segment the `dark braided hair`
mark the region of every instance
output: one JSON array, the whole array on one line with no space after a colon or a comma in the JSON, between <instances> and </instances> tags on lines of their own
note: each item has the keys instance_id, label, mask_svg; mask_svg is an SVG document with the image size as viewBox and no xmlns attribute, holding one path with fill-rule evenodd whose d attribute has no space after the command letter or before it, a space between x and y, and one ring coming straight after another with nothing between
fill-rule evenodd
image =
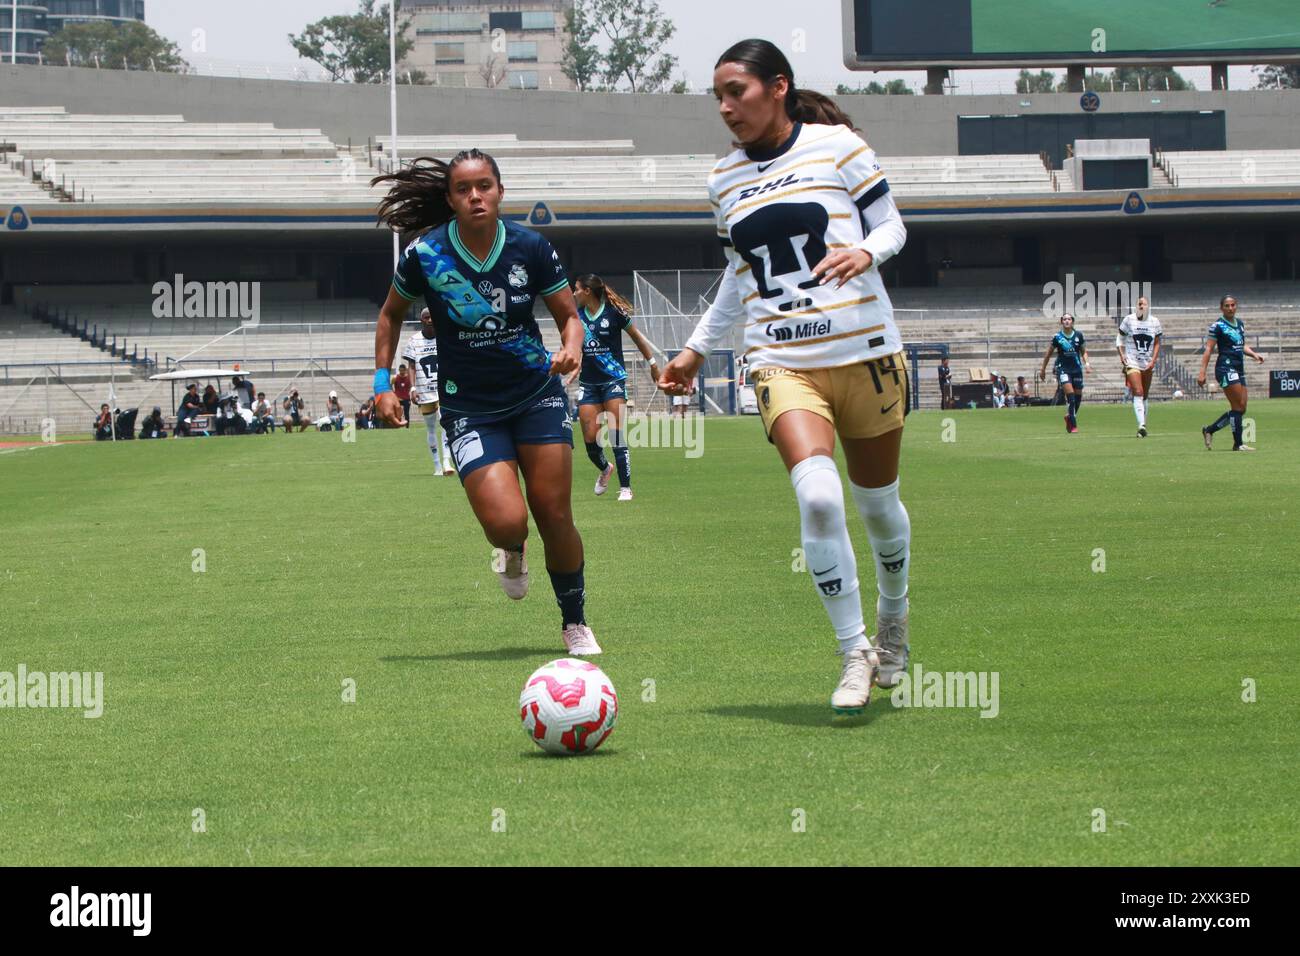
<instances>
[{"instance_id":1,"label":"dark braided hair","mask_svg":"<svg viewBox=\"0 0 1300 956\"><path fill-rule=\"evenodd\" d=\"M422 232L452 220L455 214L448 198L450 179L454 168L464 162L477 160L488 163L497 182L501 184L500 170L494 157L474 148L458 152L448 164L431 157L418 157L408 166L388 174L377 176L370 181L372 186L387 182L392 184L378 208L377 221L402 234Z\"/></svg>"}]
</instances>

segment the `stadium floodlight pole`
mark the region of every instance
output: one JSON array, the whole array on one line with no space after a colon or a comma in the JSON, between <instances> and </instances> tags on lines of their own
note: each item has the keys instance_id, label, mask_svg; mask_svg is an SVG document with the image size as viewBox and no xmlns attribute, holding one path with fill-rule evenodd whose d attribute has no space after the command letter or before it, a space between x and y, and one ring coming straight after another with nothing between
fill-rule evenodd
<instances>
[{"instance_id":1,"label":"stadium floodlight pole","mask_svg":"<svg viewBox=\"0 0 1300 956\"><path fill-rule=\"evenodd\" d=\"M398 0L389 0L390 52L390 125L392 174L398 171L397 117L396 60L395 9ZM394 270L397 266L399 255L399 240L398 233L395 229L392 234L392 245Z\"/></svg>"}]
</instances>

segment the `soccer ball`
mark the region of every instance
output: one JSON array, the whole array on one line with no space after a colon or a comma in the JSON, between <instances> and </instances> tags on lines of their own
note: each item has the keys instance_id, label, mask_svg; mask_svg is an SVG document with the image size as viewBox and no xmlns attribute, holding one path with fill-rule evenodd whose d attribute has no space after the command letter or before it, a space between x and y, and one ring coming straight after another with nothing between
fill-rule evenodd
<instances>
[{"instance_id":1,"label":"soccer ball","mask_svg":"<svg viewBox=\"0 0 1300 956\"><path fill-rule=\"evenodd\" d=\"M1175 389L1172 397L1175 399L1180 399L1184 397L1184 393L1179 389Z\"/></svg>"},{"instance_id":2,"label":"soccer ball","mask_svg":"<svg viewBox=\"0 0 1300 956\"><path fill-rule=\"evenodd\" d=\"M529 738L544 750L554 754L581 754L593 752L612 732L618 712L618 699L612 683L604 672L593 663L567 658L552 661L533 672L526 682L520 696L520 715Z\"/></svg>"}]
</instances>

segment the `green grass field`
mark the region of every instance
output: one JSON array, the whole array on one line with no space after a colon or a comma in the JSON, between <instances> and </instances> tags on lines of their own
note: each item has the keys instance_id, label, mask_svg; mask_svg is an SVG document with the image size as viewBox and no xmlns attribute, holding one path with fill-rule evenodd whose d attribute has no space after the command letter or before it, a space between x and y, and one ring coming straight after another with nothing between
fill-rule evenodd
<instances>
[{"instance_id":1,"label":"green grass field","mask_svg":"<svg viewBox=\"0 0 1300 956\"><path fill-rule=\"evenodd\" d=\"M587 549L588 615L621 698L619 726L593 757L548 758L524 738L515 704L525 676L562 652L555 604L536 550L532 594L517 605L503 597L457 480L431 477L423 431L363 433L353 445L328 434L67 446L0 453L0 671L103 671L105 708L98 720L70 710L0 710L0 817L8 864L998 864L1235 865L1300 863L1300 800L1295 785L1300 618L1299 402L1256 400L1257 454L1206 453L1197 428L1220 410L1212 403L1153 406L1150 439L1137 441L1130 408L1083 406L1080 434L1068 436L1055 409L950 413L957 440L945 443L943 412L909 418L902 491L913 520L913 668L999 673L999 715L984 720L975 709L898 709L879 691L864 719L833 722L827 702L839 670L833 638L807 575L791 572L799 525L789 482L755 419L707 421L702 458L667 449L634 449L635 502L592 497L593 468L579 459L573 498ZM855 514L850 528L861 555L866 537ZM1243 679L1254 680L1258 700L1243 703ZM356 681L356 703L341 701L347 678ZM193 832L194 809L205 812L207 833ZM1093 832L1095 808L1106 812L1106 832ZM1096 548L1105 549L1105 573L1093 572Z\"/></svg>"},{"instance_id":2,"label":"green grass field","mask_svg":"<svg viewBox=\"0 0 1300 956\"><path fill-rule=\"evenodd\" d=\"M1083 5L1072 0L972 0L973 51L979 53L1083 53L1092 50L1094 29L1105 28L1108 52L1167 50L1276 49L1300 47L1300 29L1293 0L1228 0L1220 7L1211 7L1206 0L1094 0Z\"/></svg>"}]
</instances>

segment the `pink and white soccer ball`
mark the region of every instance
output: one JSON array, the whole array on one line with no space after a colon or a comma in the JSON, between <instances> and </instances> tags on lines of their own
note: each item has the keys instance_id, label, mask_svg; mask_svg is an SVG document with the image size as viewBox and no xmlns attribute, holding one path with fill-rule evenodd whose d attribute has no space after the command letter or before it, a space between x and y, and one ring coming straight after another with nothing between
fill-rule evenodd
<instances>
[{"instance_id":1,"label":"pink and white soccer ball","mask_svg":"<svg viewBox=\"0 0 1300 956\"><path fill-rule=\"evenodd\" d=\"M580 754L593 752L612 732L618 712L618 700L612 682L600 668L587 661L568 658L555 660L539 668L528 678L520 695L520 713L527 736L545 751L555 754Z\"/></svg>"}]
</instances>

